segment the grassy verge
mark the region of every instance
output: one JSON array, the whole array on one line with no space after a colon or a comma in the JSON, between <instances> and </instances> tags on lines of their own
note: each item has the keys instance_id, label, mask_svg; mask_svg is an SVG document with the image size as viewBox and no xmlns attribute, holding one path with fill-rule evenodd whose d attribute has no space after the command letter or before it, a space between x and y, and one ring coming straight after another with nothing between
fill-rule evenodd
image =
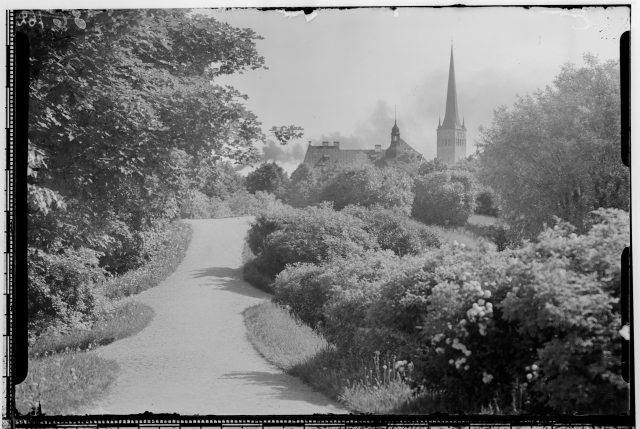
<instances>
[{"instance_id":1,"label":"grassy verge","mask_svg":"<svg viewBox=\"0 0 640 429\"><path fill-rule=\"evenodd\" d=\"M488 216L482 215L475 215L475 214L468 218L467 223L473 225L493 225L497 223L498 219L495 217Z\"/></svg>"},{"instance_id":2,"label":"grassy verge","mask_svg":"<svg viewBox=\"0 0 640 429\"><path fill-rule=\"evenodd\" d=\"M173 273L184 257L191 238L191 228L187 223L177 222L169 227L157 249L153 252L149 261L143 266L112 279L105 284L104 291L108 308L103 308L90 329L73 332L60 336L40 336L29 349L29 373L25 382L16 387L16 407L22 413L26 413L39 402L44 413L51 415L66 413L90 404L104 395L117 374L117 366L115 362L102 359L87 351L140 332L153 319L153 310L144 304L125 298L156 286Z\"/></svg>"},{"instance_id":3,"label":"grassy verge","mask_svg":"<svg viewBox=\"0 0 640 429\"><path fill-rule=\"evenodd\" d=\"M29 372L25 381L16 387L16 407L20 413L26 414L33 407L40 403L44 414L51 415L56 415L73 413L77 409L94 401L104 395L109 387L116 378L118 367L114 361L102 359L94 354L88 353L67 352L29 360Z\"/></svg>"},{"instance_id":4,"label":"grassy verge","mask_svg":"<svg viewBox=\"0 0 640 429\"><path fill-rule=\"evenodd\" d=\"M368 362L354 356L342 355L319 334L291 316L287 310L271 302L265 302L245 310L244 315L250 341L263 357L286 372L297 377L332 399L340 402L351 411L367 413L392 413L415 400L412 389L402 381L398 371L389 372L383 367L385 359ZM393 366L390 358L387 367Z\"/></svg>"},{"instance_id":5,"label":"grassy verge","mask_svg":"<svg viewBox=\"0 0 640 429\"><path fill-rule=\"evenodd\" d=\"M55 337L43 336L37 339L33 346L29 347L29 355L34 358L48 354L57 353L70 350L82 351L108 344L114 341L131 336L141 331L153 318L154 313L152 308L136 301L130 300L125 300L116 305L113 312L97 321L89 330L73 332L67 335Z\"/></svg>"}]
</instances>

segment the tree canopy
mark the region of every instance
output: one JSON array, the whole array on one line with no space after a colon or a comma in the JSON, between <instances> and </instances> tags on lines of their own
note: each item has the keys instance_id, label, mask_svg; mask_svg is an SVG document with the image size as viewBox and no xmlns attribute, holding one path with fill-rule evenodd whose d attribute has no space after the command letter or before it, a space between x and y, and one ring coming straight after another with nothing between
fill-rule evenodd
<instances>
[{"instance_id":1,"label":"tree canopy","mask_svg":"<svg viewBox=\"0 0 640 429\"><path fill-rule=\"evenodd\" d=\"M588 212L601 207L629 210L630 197L629 169L622 164L620 157L620 97L619 64L615 61L600 62L594 55L584 54L585 65L579 68L569 63L564 65L552 85L518 99L510 111L505 105L495 110L492 127L482 129L479 141L479 178L499 194L503 213L515 232L529 238L535 237L542 229L544 223L551 225L557 216L577 226L580 231L584 231Z\"/></svg>"},{"instance_id":2,"label":"tree canopy","mask_svg":"<svg viewBox=\"0 0 640 429\"><path fill-rule=\"evenodd\" d=\"M31 46L29 133L29 244L50 251L67 246L83 246L102 251L111 250L134 231L149 227L157 221L177 215L176 199L195 181L203 161L213 157L225 157L237 163L250 163L259 160L260 152L253 144L266 138L255 115L241 104L247 97L231 87L215 84L216 76L267 67L255 47L255 41L262 38L249 29L239 29L187 10L90 10L69 12L40 11L26 14L26 21L17 20L18 30L28 34ZM287 126L270 129L281 143L300 135L300 127Z\"/></svg>"},{"instance_id":3,"label":"tree canopy","mask_svg":"<svg viewBox=\"0 0 640 429\"><path fill-rule=\"evenodd\" d=\"M282 167L273 162L271 163L263 163L258 168L247 175L246 182L246 187L249 192L254 193L259 191L263 191L271 193L281 197L284 195L289 181L287 173L283 169Z\"/></svg>"}]
</instances>

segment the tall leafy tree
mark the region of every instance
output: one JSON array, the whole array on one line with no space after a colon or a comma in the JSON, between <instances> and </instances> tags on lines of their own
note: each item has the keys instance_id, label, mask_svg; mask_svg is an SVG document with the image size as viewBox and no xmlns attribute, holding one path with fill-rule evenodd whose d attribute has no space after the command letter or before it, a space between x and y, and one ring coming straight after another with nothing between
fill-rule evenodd
<instances>
[{"instance_id":1,"label":"tall leafy tree","mask_svg":"<svg viewBox=\"0 0 640 429\"><path fill-rule=\"evenodd\" d=\"M479 178L499 194L503 215L510 223L513 231L520 233L523 237L534 238L542 229L544 223L552 224L554 215L570 222L584 232L587 225L587 213L600 207L629 210L630 197L629 170L622 163L620 157L620 97L619 64L615 61L602 62L590 54L584 54L584 67L565 64L551 86L518 99L511 110L504 106L495 110L492 127L482 129L479 141Z\"/></svg>"},{"instance_id":2,"label":"tall leafy tree","mask_svg":"<svg viewBox=\"0 0 640 429\"><path fill-rule=\"evenodd\" d=\"M264 67L264 58L258 54L254 42L261 38L249 29L239 29L187 10L122 10L50 11L20 12L15 30L27 34L31 45L29 98L28 241L30 315L43 315L39 320L29 319L33 326L43 329L42 321L71 317L66 310L90 312L91 278L98 282L102 266L119 273L142 263L147 242L166 220L179 216L179 201L196 182L195 174L202 163L223 156L237 163L251 163L261 158L255 142L265 141L262 125L242 103L247 97L231 87L215 84L218 76ZM301 133L299 126L272 127L271 132L281 144Z\"/></svg>"},{"instance_id":3,"label":"tall leafy tree","mask_svg":"<svg viewBox=\"0 0 640 429\"><path fill-rule=\"evenodd\" d=\"M85 11L70 13L36 12L33 17L37 23L18 22L18 30L28 33L32 47L30 98L30 171L29 184L31 208L31 244L39 247L86 246L104 250L132 231L143 229L155 220L174 216L176 204L169 204L189 185L188 176L191 159L223 155L239 163L250 163L260 158L254 143L265 138L255 115L243 107L242 100L248 98L232 88L214 84L217 76L264 67L264 59L257 53L254 42L261 38L249 29L238 29L186 10L121 10L117 11ZM282 142L300 133L299 127L273 127L272 131ZM64 214L59 210L64 204L68 209Z\"/></svg>"},{"instance_id":4,"label":"tall leafy tree","mask_svg":"<svg viewBox=\"0 0 640 429\"><path fill-rule=\"evenodd\" d=\"M262 191L271 193L279 197L283 197L289 182L288 174L278 165L274 162L271 163L263 163L258 168L247 175L246 180L246 187L249 192L254 193Z\"/></svg>"}]
</instances>

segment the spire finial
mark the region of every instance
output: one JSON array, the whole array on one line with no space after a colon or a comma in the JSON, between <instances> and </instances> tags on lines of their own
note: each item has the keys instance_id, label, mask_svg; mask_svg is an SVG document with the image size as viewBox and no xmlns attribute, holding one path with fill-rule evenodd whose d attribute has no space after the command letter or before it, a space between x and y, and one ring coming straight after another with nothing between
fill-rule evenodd
<instances>
[{"instance_id":1,"label":"spire finial","mask_svg":"<svg viewBox=\"0 0 640 429\"><path fill-rule=\"evenodd\" d=\"M394 124L397 124L397 107L398 106L394 105Z\"/></svg>"}]
</instances>

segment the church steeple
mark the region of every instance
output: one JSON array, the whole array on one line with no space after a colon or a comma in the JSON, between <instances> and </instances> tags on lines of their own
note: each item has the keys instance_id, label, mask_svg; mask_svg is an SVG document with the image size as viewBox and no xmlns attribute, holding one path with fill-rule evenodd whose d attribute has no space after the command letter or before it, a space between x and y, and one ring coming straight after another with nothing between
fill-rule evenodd
<instances>
[{"instance_id":1,"label":"church steeple","mask_svg":"<svg viewBox=\"0 0 640 429\"><path fill-rule=\"evenodd\" d=\"M450 67L449 74L447 94L445 117L441 127L452 129L460 126L460 122L458 112L457 97L455 77L455 72L453 50L453 45L451 45Z\"/></svg>"},{"instance_id":2,"label":"church steeple","mask_svg":"<svg viewBox=\"0 0 640 429\"><path fill-rule=\"evenodd\" d=\"M466 135L467 129L464 122L464 116L462 124L459 118L457 98L457 91L455 77L455 71L453 49L453 41L451 47L449 73L446 104L445 115L441 125L439 117L439 125L437 129L437 158L448 165L452 165L459 160L466 158Z\"/></svg>"},{"instance_id":3,"label":"church steeple","mask_svg":"<svg viewBox=\"0 0 640 429\"><path fill-rule=\"evenodd\" d=\"M394 113L394 126L392 127L391 138L391 145L393 145L399 141L400 135L400 131L398 126L397 125L397 113Z\"/></svg>"}]
</instances>

